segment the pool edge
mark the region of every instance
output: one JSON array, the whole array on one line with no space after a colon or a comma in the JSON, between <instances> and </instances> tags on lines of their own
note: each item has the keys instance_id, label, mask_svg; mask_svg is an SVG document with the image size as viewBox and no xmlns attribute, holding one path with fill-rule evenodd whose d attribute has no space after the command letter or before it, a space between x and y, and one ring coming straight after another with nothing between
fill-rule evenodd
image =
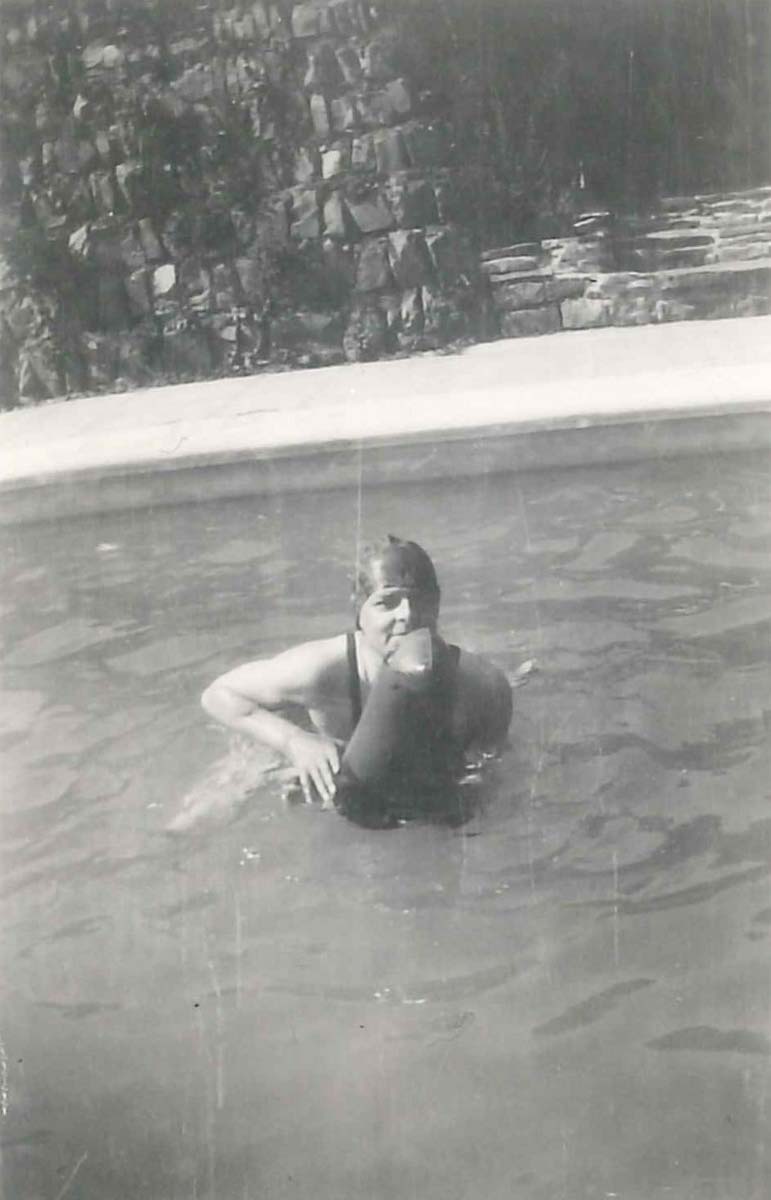
<instances>
[{"instance_id":1,"label":"pool edge","mask_svg":"<svg viewBox=\"0 0 771 1200\"><path fill-rule=\"evenodd\" d=\"M552 469L634 461L648 458L763 449L771 446L771 402L755 399L723 404L552 417L521 421L512 420L356 437L352 436L264 445L175 456L163 462L157 457L35 474L0 483L0 525L6 526L102 512L275 493L417 482L447 477L466 478L503 472Z\"/></svg>"}]
</instances>

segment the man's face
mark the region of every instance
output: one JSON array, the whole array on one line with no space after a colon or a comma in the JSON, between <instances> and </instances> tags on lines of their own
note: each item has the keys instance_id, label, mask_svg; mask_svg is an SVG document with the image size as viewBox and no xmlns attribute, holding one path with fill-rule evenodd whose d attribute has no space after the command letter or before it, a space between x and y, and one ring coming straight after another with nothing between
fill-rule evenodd
<instances>
[{"instance_id":1,"label":"man's face","mask_svg":"<svg viewBox=\"0 0 771 1200\"><path fill-rule=\"evenodd\" d=\"M438 618L439 598L435 592L409 586L405 581L385 578L378 581L380 585L369 596L359 611L359 626L366 642L386 660L392 655L404 635L416 629L426 627L434 632Z\"/></svg>"}]
</instances>

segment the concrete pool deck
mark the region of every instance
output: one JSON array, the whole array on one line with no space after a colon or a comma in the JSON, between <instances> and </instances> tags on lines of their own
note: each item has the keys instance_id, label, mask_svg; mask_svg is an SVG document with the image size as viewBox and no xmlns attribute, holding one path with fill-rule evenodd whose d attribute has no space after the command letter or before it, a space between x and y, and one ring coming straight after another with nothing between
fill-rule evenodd
<instances>
[{"instance_id":1,"label":"concrete pool deck","mask_svg":"<svg viewBox=\"0 0 771 1200\"><path fill-rule=\"evenodd\" d=\"M113 509L256 493L393 482L716 450L771 445L771 316L727 320L581 331L548 337L506 340L473 346L457 354L428 354L406 359L185 384L60 402L0 414L0 522L9 523Z\"/></svg>"}]
</instances>

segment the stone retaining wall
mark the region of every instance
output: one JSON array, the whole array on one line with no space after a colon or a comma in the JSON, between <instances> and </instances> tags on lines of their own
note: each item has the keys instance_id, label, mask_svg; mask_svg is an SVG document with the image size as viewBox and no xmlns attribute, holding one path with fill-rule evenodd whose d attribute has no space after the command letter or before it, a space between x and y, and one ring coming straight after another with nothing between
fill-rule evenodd
<instances>
[{"instance_id":1,"label":"stone retaining wall","mask_svg":"<svg viewBox=\"0 0 771 1200\"><path fill-rule=\"evenodd\" d=\"M116 0L7 0L2 37L3 160L0 289L2 402L7 406L66 394L228 374L284 364L316 365L435 346L474 332L477 259L457 223L458 173L448 166L450 139L427 94L403 72L398 29L376 5L360 0L249 2Z\"/></svg>"},{"instance_id":2,"label":"stone retaining wall","mask_svg":"<svg viewBox=\"0 0 771 1200\"><path fill-rule=\"evenodd\" d=\"M4 0L0 49L0 406L266 369L371 359L488 337L528 335L572 328L768 311L771 188L727 196L672 200L647 220L617 220L608 213L586 213L567 237L478 253L466 235L479 194L472 168L458 160L457 141L402 40L396 0L173 0Z\"/></svg>"},{"instance_id":3,"label":"stone retaining wall","mask_svg":"<svg viewBox=\"0 0 771 1200\"><path fill-rule=\"evenodd\" d=\"M660 212L645 218L618 218L607 212L585 213L576 220L572 237L512 245L483 252L481 265L488 282L500 337L530 336L569 329L646 324L689 319L760 315L771 312L771 186L729 194L663 200Z\"/></svg>"}]
</instances>

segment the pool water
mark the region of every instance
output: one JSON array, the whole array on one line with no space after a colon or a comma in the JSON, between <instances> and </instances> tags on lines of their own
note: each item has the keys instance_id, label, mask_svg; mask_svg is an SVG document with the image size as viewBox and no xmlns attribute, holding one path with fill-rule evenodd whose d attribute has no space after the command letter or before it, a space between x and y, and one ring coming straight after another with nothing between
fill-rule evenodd
<instances>
[{"instance_id":1,"label":"pool water","mask_svg":"<svg viewBox=\"0 0 771 1200\"><path fill-rule=\"evenodd\" d=\"M759 1200L769 1194L771 855L771 514L767 455L704 457L397 487L187 505L3 531L2 809L2 1179L9 1200L263 1200L467 1200ZM388 832L365 830L314 806L287 804L261 756L210 723L197 704L204 685L233 664L345 628L358 529L417 538L434 554L443 586L442 632L514 674L527 659L537 665L516 692L511 741L466 825L410 823Z\"/></svg>"}]
</instances>

